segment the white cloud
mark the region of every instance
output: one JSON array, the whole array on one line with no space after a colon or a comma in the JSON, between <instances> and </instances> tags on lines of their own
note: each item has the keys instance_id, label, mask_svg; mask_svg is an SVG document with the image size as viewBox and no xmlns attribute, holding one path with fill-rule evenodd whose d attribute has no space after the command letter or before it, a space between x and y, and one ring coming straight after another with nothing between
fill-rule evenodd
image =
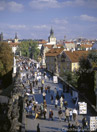
<instances>
[{"instance_id":1,"label":"white cloud","mask_svg":"<svg viewBox=\"0 0 97 132\"><path fill-rule=\"evenodd\" d=\"M32 0L29 4L32 9L40 9L55 8L61 8L69 6L75 7L82 6L94 8L97 7L97 0L66 0L65 2L65 0L62 2L59 1L61 0L57 1L59 0Z\"/></svg>"},{"instance_id":2,"label":"white cloud","mask_svg":"<svg viewBox=\"0 0 97 132\"><path fill-rule=\"evenodd\" d=\"M38 29L48 29L48 26L46 25L36 25L31 28Z\"/></svg>"},{"instance_id":3,"label":"white cloud","mask_svg":"<svg viewBox=\"0 0 97 132\"><path fill-rule=\"evenodd\" d=\"M83 15L81 15L80 18L81 20L93 22L97 22L97 17L89 16L85 14Z\"/></svg>"},{"instance_id":4,"label":"white cloud","mask_svg":"<svg viewBox=\"0 0 97 132\"><path fill-rule=\"evenodd\" d=\"M23 9L23 5L15 2L13 1L9 2L8 3L8 9L14 12L21 12Z\"/></svg>"},{"instance_id":5,"label":"white cloud","mask_svg":"<svg viewBox=\"0 0 97 132\"><path fill-rule=\"evenodd\" d=\"M56 24L60 24L61 25L59 26L64 25L68 23L68 21L64 19L55 18L52 22Z\"/></svg>"},{"instance_id":6,"label":"white cloud","mask_svg":"<svg viewBox=\"0 0 97 132\"><path fill-rule=\"evenodd\" d=\"M25 29L26 27L26 25L9 25L8 27L12 29L17 29L15 30L21 29Z\"/></svg>"},{"instance_id":7,"label":"white cloud","mask_svg":"<svg viewBox=\"0 0 97 132\"><path fill-rule=\"evenodd\" d=\"M6 5L4 1L1 1L0 4L0 11L3 11L5 9Z\"/></svg>"},{"instance_id":8,"label":"white cloud","mask_svg":"<svg viewBox=\"0 0 97 132\"><path fill-rule=\"evenodd\" d=\"M17 3L13 1L9 2L4 1L0 1L0 11L6 10L6 9L11 11L14 12L19 12L23 11L24 6L21 4Z\"/></svg>"},{"instance_id":9,"label":"white cloud","mask_svg":"<svg viewBox=\"0 0 97 132\"><path fill-rule=\"evenodd\" d=\"M32 0L29 4L32 8L33 9L38 9L51 8L56 8L60 7L59 2L56 0Z\"/></svg>"}]
</instances>

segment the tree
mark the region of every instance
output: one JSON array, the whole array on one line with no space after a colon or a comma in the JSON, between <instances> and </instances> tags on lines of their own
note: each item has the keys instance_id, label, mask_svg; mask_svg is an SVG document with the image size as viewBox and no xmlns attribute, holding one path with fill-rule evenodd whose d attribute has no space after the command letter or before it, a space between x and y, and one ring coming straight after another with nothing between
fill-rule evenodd
<instances>
[{"instance_id":1,"label":"tree","mask_svg":"<svg viewBox=\"0 0 97 132\"><path fill-rule=\"evenodd\" d=\"M74 72L69 71L65 71L64 76L65 74L66 81L74 87L77 88L78 75L76 71Z\"/></svg>"},{"instance_id":2,"label":"tree","mask_svg":"<svg viewBox=\"0 0 97 132\"><path fill-rule=\"evenodd\" d=\"M92 103L95 104L95 95L94 91L95 81L95 73L93 69L93 66L91 62L93 62L92 58L93 56L93 54L90 55L89 53L87 57L86 56L82 56L79 61L80 69L79 67L78 76L79 74L78 83L78 90L79 88L80 92L83 92L88 99L91 100Z\"/></svg>"},{"instance_id":3,"label":"tree","mask_svg":"<svg viewBox=\"0 0 97 132\"><path fill-rule=\"evenodd\" d=\"M97 51L95 50L91 51L90 50L88 57L88 58L92 65L92 67L97 67Z\"/></svg>"},{"instance_id":4,"label":"tree","mask_svg":"<svg viewBox=\"0 0 97 132\"><path fill-rule=\"evenodd\" d=\"M34 41L30 40L31 41L25 41L21 42L21 45L20 43L19 47L21 51L23 57L24 56L32 58L36 60L37 60L40 53L39 49L38 48L38 43Z\"/></svg>"},{"instance_id":5,"label":"tree","mask_svg":"<svg viewBox=\"0 0 97 132\"><path fill-rule=\"evenodd\" d=\"M0 44L0 76L2 76L6 74L11 70L12 70L13 60L13 56L12 51L8 44L8 43L3 42L1 43Z\"/></svg>"},{"instance_id":6,"label":"tree","mask_svg":"<svg viewBox=\"0 0 97 132\"><path fill-rule=\"evenodd\" d=\"M11 84L11 82L12 72L11 74L13 63L13 56L12 51L8 44L9 43L1 42L0 45L0 80L2 80L5 87L9 85L10 82Z\"/></svg>"}]
</instances>

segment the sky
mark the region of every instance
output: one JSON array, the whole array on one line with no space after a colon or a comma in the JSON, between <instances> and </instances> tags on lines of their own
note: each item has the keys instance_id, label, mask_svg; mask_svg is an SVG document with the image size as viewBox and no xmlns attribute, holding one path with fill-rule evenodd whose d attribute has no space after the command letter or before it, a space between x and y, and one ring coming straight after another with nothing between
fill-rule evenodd
<instances>
[{"instance_id":1,"label":"sky","mask_svg":"<svg viewBox=\"0 0 97 132\"><path fill-rule=\"evenodd\" d=\"M10 39L10 38L14 39L16 31L19 39L43 39L47 40L50 33L51 26L53 28L54 32L54 34L57 40L61 39L65 39L64 38L65 35L67 39L74 39L79 37L83 37L89 39L97 39L97 0L0 0L0 33L3 32L4 39Z\"/></svg>"}]
</instances>

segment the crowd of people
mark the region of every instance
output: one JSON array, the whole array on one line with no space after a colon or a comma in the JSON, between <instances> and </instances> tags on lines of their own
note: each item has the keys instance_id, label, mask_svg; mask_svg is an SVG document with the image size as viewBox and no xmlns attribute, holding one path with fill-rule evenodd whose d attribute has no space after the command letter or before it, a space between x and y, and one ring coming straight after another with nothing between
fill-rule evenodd
<instances>
[{"instance_id":1,"label":"crowd of people","mask_svg":"<svg viewBox=\"0 0 97 132\"><path fill-rule=\"evenodd\" d=\"M50 102L51 100L51 105L54 105L55 109L57 110L59 121L63 121L68 123L68 130L78 129L82 128L83 129L88 128L88 124L86 119L85 116L82 120L82 126L80 126L77 119L78 111L76 108L72 109L69 109L68 105L69 105L65 97L65 95L64 93L59 91L59 89L55 87L55 88L52 93L50 85L47 85L46 82L51 80L51 76L46 74L46 72L44 71L36 64L30 59L21 59L18 63L18 65L20 69L20 81L22 84L24 88L25 104L25 109L27 113L27 115L32 115L35 121L38 118L42 118L54 121L54 112L51 108L48 110L47 102L46 97L49 93ZM37 100L36 100L34 95L37 89L38 93L42 95L43 97L43 99L41 103L39 104ZM49 115L48 117L46 116ZM75 121L75 125L74 123Z\"/></svg>"}]
</instances>

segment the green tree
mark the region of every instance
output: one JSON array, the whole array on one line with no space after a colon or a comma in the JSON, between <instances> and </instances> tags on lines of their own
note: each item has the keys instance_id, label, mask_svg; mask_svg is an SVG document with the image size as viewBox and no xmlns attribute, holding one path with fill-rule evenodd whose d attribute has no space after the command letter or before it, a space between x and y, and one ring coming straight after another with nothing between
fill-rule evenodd
<instances>
[{"instance_id":1,"label":"green tree","mask_svg":"<svg viewBox=\"0 0 97 132\"><path fill-rule=\"evenodd\" d=\"M40 53L40 50L38 48L38 43L34 41L30 40L31 41L25 41L21 42L21 44L19 46L20 50L22 54L22 56L25 56L30 57L36 60L37 60Z\"/></svg>"},{"instance_id":2,"label":"green tree","mask_svg":"<svg viewBox=\"0 0 97 132\"><path fill-rule=\"evenodd\" d=\"M76 88L77 88L78 75L76 71L75 72L67 71L64 73L66 81L70 84Z\"/></svg>"},{"instance_id":3,"label":"green tree","mask_svg":"<svg viewBox=\"0 0 97 132\"><path fill-rule=\"evenodd\" d=\"M95 81L95 73L93 69L93 66L91 62L93 61L89 59L90 54L86 57L84 57L84 56L80 58L79 63L80 67L78 73L79 76L78 81L78 90L79 88L80 92L83 92L88 99L94 104L95 104L95 95L94 91Z\"/></svg>"},{"instance_id":4,"label":"green tree","mask_svg":"<svg viewBox=\"0 0 97 132\"><path fill-rule=\"evenodd\" d=\"M9 43L1 42L0 45L0 80L2 80L4 87L6 87L11 83L12 77L11 79L12 75L12 71L13 61L13 56L12 51L8 44Z\"/></svg>"},{"instance_id":5,"label":"green tree","mask_svg":"<svg viewBox=\"0 0 97 132\"><path fill-rule=\"evenodd\" d=\"M8 43L3 42L1 43L0 44L0 75L2 76L6 74L11 70L12 70L13 60L13 56L12 51L8 44Z\"/></svg>"}]
</instances>

